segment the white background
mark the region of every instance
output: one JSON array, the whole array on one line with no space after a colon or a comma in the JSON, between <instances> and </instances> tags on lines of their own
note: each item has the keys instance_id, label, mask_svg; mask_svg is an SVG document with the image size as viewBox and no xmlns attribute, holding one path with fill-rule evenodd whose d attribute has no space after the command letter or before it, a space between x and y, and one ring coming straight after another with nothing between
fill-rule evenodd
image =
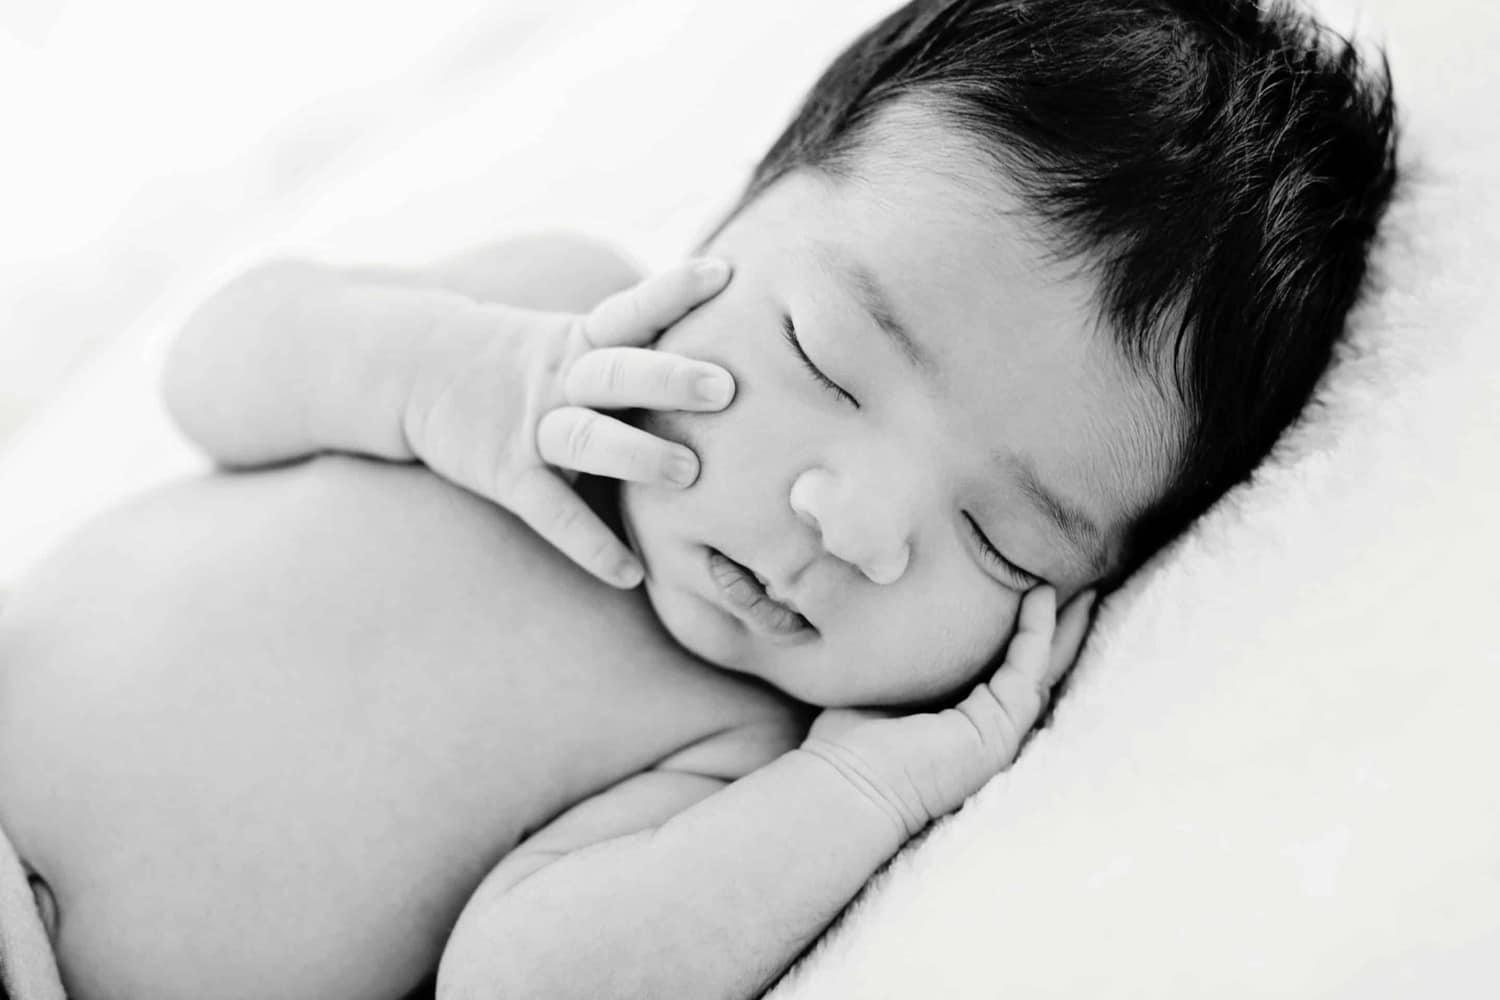
<instances>
[{"instance_id":1,"label":"white background","mask_svg":"<svg viewBox=\"0 0 1500 1000\"><path fill-rule=\"evenodd\" d=\"M346 0L263 0L253 3L176 0L0 0L0 290L0 447L22 419L95 349L138 319L186 262L223 252L246 206L290 206L309 201L343 170L375 158L505 79L505 67L555 43L613 6L600 0L423 0L419 3Z\"/></svg>"}]
</instances>

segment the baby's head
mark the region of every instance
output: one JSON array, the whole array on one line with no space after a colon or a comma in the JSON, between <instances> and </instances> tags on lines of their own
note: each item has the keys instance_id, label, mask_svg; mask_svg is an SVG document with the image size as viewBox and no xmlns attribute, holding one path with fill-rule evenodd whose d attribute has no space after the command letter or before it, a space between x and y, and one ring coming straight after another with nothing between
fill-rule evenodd
<instances>
[{"instance_id":1,"label":"baby's head","mask_svg":"<svg viewBox=\"0 0 1500 1000\"><path fill-rule=\"evenodd\" d=\"M908 4L865 33L830 66L755 172L742 200L705 248L736 268L730 287L667 334L663 347L725 364L740 385L734 405L719 415L654 415L655 432L689 442L703 459L699 484L679 494L628 487L625 521L648 566L648 592L665 626L689 650L817 704L885 704L940 697L967 682L1004 646L1023 591L1045 580L1061 598L1119 580L1251 471L1306 402L1365 277L1366 256L1394 182L1392 107L1386 77L1369 78L1354 50L1285 6L1264 11L1240 0L991 0Z\"/></svg>"}]
</instances>

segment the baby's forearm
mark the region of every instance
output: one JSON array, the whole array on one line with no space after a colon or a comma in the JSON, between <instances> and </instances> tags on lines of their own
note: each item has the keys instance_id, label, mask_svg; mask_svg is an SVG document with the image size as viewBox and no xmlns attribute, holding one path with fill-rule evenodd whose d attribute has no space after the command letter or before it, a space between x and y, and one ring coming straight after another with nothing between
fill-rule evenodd
<instances>
[{"instance_id":1,"label":"baby's forearm","mask_svg":"<svg viewBox=\"0 0 1500 1000\"><path fill-rule=\"evenodd\" d=\"M506 997L654 998L659 997L734 998L759 996L833 919L876 870L898 850L909 834L898 820L821 757L799 749L688 808L658 828L604 842L562 857L517 882L488 905L479 924L485 933L446 955L439 994L467 1000Z\"/></svg>"},{"instance_id":2,"label":"baby's forearm","mask_svg":"<svg viewBox=\"0 0 1500 1000\"><path fill-rule=\"evenodd\" d=\"M167 406L183 431L214 458L228 465L268 464L326 450L354 452L398 461L412 459L401 426L422 339L478 304L446 291L302 261L284 260L256 267L215 294L191 317L169 353L162 383Z\"/></svg>"}]
</instances>

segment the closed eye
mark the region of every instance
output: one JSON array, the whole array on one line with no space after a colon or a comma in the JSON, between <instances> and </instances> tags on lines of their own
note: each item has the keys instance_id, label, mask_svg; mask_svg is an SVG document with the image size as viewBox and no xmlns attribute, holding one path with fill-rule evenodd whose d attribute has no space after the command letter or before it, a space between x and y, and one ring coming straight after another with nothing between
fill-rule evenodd
<instances>
[{"instance_id":1,"label":"closed eye","mask_svg":"<svg viewBox=\"0 0 1500 1000\"><path fill-rule=\"evenodd\" d=\"M1004 557L987 538L974 519L966 513L964 517L971 534L978 544L982 557L988 565L997 571L1008 584L1021 591L1027 591L1045 582L1042 578L1023 569Z\"/></svg>"},{"instance_id":2,"label":"closed eye","mask_svg":"<svg viewBox=\"0 0 1500 1000\"><path fill-rule=\"evenodd\" d=\"M826 375L811 359L806 353L801 344L790 316L784 316L782 323L782 334L807 371L819 384L858 409L861 405L854 397Z\"/></svg>"}]
</instances>

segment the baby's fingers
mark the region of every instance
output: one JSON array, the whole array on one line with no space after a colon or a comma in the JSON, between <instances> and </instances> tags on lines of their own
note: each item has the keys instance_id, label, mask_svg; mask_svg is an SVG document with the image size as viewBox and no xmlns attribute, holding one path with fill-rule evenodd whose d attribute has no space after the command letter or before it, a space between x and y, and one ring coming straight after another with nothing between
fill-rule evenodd
<instances>
[{"instance_id":1,"label":"baby's fingers","mask_svg":"<svg viewBox=\"0 0 1500 1000\"><path fill-rule=\"evenodd\" d=\"M967 717L979 735L991 767L997 770L1009 765L1018 752L1026 735L1037 722L1055 679L1051 675L1051 654L1056 618L1055 592L1050 586L1040 586L1027 593L1022 602L1016 631L1007 648L1004 662L987 683L979 685L956 709Z\"/></svg>"},{"instance_id":2,"label":"baby's fingers","mask_svg":"<svg viewBox=\"0 0 1500 1000\"><path fill-rule=\"evenodd\" d=\"M571 487L551 471L541 467L534 467L525 471L512 486L509 496L500 498L501 502L541 537L586 571L611 585L629 589L641 581L642 571L639 561Z\"/></svg>"},{"instance_id":3,"label":"baby's fingers","mask_svg":"<svg viewBox=\"0 0 1500 1000\"><path fill-rule=\"evenodd\" d=\"M645 348L613 347L594 350L580 356L570 367L565 380L564 392L569 404L591 408L713 411L723 409L733 396L735 387L732 376L719 366Z\"/></svg>"},{"instance_id":4,"label":"baby's fingers","mask_svg":"<svg viewBox=\"0 0 1500 1000\"><path fill-rule=\"evenodd\" d=\"M1092 589L1077 594L1060 613L1051 646L1050 657L1045 683L1050 688L1056 685L1069 670L1077 659L1090 625L1096 594Z\"/></svg>"},{"instance_id":5,"label":"baby's fingers","mask_svg":"<svg viewBox=\"0 0 1500 1000\"><path fill-rule=\"evenodd\" d=\"M729 265L719 260L698 260L661 272L604 300L583 321L584 338L593 346L648 345L663 331L686 315L689 311L722 289L729 278Z\"/></svg>"},{"instance_id":6,"label":"baby's fingers","mask_svg":"<svg viewBox=\"0 0 1500 1000\"><path fill-rule=\"evenodd\" d=\"M543 461L558 467L610 478L661 486L686 487L696 480L699 469L698 458L691 449L653 436L626 423L582 407L570 406L553 410L544 415L537 427L537 450Z\"/></svg>"}]
</instances>

